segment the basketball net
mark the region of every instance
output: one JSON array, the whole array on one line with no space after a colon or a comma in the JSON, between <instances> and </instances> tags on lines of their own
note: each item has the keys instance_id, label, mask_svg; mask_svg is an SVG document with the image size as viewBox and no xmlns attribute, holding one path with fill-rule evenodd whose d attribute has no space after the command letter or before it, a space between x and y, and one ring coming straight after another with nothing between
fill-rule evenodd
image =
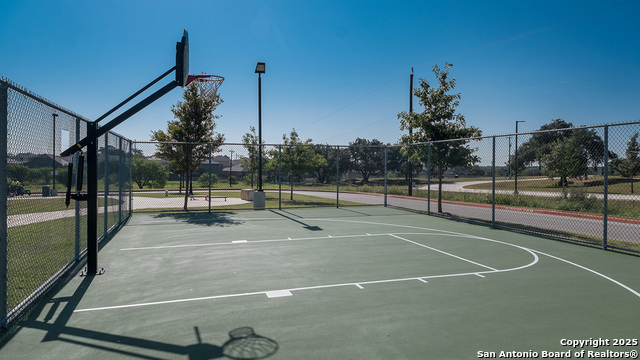
<instances>
[{"instance_id":1,"label":"basketball net","mask_svg":"<svg viewBox=\"0 0 640 360\"><path fill-rule=\"evenodd\" d=\"M188 75L187 85L193 82L196 87L200 90L200 95L204 98L209 100L213 100L217 93L218 89L224 80L224 77L215 75L208 75L205 74L201 75Z\"/></svg>"}]
</instances>

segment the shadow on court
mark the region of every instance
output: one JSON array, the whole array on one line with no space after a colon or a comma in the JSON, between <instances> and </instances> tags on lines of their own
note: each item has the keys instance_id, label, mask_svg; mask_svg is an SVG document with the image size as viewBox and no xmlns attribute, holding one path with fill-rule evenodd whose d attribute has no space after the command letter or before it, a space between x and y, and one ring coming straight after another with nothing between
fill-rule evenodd
<instances>
[{"instance_id":1,"label":"shadow on court","mask_svg":"<svg viewBox=\"0 0 640 360\"><path fill-rule=\"evenodd\" d=\"M299 224L303 225L304 228L311 231L319 231L323 230L323 229L317 226L312 226L294 218L294 216L301 217L284 210L275 211L271 210L272 213L290 220ZM284 215L286 214L284 213L288 214L290 215Z\"/></svg>"},{"instance_id":2,"label":"shadow on court","mask_svg":"<svg viewBox=\"0 0 640 360\"><path fill-rule=\"evenodd\" d=\"M54 297L35 308L30 319L20 324L20 328L29 328L41 330L47 332L40 342L60 342L112 353L130 358L153 359L158 358L153 355L159 352L177 355L186 355L190 359L199 360L225 358L242 360L263 359L271 356L277 352L279 347L278 342L255 333L252 327L240 327L229 332L229 339L224 344L220 345L204 342L199 328L194 325L194 343L186 346L164 342L70 326L68 324L70 319L94 278L90 276L84 278L72 296ZM42 320L37 320L44 312L47 306L51 306Z\"/></svg>"},{"instance_id":3,"label":"shadow on court","mask_svg":"<svg viewBox=\"0 0 640 360\"><path fill-rule=\"evenodd\" d=\"M231 212L217 212L215 213L161 213L152 215L152 218L157 219L171 219L188 224L198 225L212 227L223 227L227 226L240 225L244 223L244 221L231 218L238 214Z\"/></svg>"}]
</instances>

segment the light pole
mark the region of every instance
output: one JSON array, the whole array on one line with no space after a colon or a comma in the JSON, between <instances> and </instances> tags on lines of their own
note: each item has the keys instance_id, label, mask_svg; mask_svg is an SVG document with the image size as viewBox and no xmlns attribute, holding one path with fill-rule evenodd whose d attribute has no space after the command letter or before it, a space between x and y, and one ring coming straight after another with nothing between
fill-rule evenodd
<instances>
[{"instance_id":1,"label":"light pole","mask_svg":"<svg viewBox=\"0 0 640 360\"><path fill-rule=\"evenodd\" d=\"M514 194L518 194L517 184L518 174L518 123L523 123L526 121L516 121L516 125L515 144L515 166L514 170L515 176L515 183Z\"/></svg>"},{"instance_id":2,"label":"light pole","mask_svg":"<svg viewBox=\"0 0 640 360\"><path fill-rule=\"evenodd\" d=\"M53 185L51 194L53 195L56 186L55 183L56 162L55 158L56 150L56 118L59 116L56 112L52 114L53 118L53 142L52 171Z\"/></svg>"},{"instance_id":3,"label":"light pole","mask_svg":"<svg viewBox=\"0 0 640 360\"><path fill-rule=\"evenodd\" d=\"M258 62L255 69L255 73L259 74L258 81L258 136L259 156L258 182L258 191L261 192L263 191L262 186L262 144L261 107L261 74L265 73L265 62Z\"/></svg>"}]
</instances>

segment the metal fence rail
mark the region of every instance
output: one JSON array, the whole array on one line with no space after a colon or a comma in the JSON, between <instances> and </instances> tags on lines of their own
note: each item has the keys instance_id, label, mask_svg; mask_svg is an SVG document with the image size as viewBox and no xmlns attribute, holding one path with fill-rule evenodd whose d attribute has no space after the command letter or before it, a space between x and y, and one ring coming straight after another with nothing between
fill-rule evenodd
<instances>
[{"instance_id":1,"label":"metal fence rail","mask_svg":"<svg viewBox=\"0 0 640 360\"><path fill-rule=\"evenodd\" d=\"M636 235L640 229L639 188L633 183L640 173L636 140L640 131L640 122L544 131L406 145L381 145L357 141L347 146L307 144L263 145L263 180L267 209L302 207L361 205L381 205L398 207L521 231L640 255L640 239ZM196 144L136 142L134 146L133 179L134 186L133 207L135 211L204 211L254 209L250 199L242 199L241 190L257 188L257 144ZM451 159L443 160L442 154L453 154L456 148L467 148L474 159L465 166L451 166ZM201 147L200 156L187 168L179 165L184 154ZM154 168L158 179L140 169ZM194 179L187 190L187 178Z\"/></svg>"},{"instance_id":2,"label":"metal fence rail","mask_svg":"<svg viewBox=\"0 0 640 360\"><path fill-rule=\"evenodd\" d=\"M87 214L86 203L74 201L66 209L64 197L67 179L67 166L69 161L74 162L73 187L74 191L78 166L78 157L62 158L59 153L85 136L88 120L41 97L5 79L0 78L0 135L5 146L0 146L0 177L3 181L0 192L0 326L4 327L14 320L68 271L83 258L87 244ZM99 165L101 170L101 225L97 235L104 240L121 224L127 219L131 212L129 204L131 185L128 170L131 166L131 141L113 133L109 133L100 139ZM86 177L83 181L86 190Z\"/></svg>"}]
</instances>

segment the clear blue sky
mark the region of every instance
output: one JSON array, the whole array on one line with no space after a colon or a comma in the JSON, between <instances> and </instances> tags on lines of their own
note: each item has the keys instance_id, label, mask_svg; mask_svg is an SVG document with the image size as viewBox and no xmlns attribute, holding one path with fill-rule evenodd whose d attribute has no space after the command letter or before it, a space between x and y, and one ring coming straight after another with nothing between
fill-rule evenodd
<instances>
[{"instance_id":1,"label":"clear blue sky","mask_svg":"<svg viewBox=\"0 0 640 360\"><path fill-rule=\"evenodd\" d=\"M217 131L226 135L227 142L239 142L250 126L257 126L257 76L254 72L255 63L263 60L267 66L263 81L263 137L267 143L280 143L283 135L295 127L302 139L312 138L317 143L346 144L358 137L394 143L402 136L396 114L409 108L409 73L414 67L416 87L420 77L434 82L432 67L448 61L462 97L459 109L469 124L481 128L485 135L514 133L516 120L527 121L519 126L521 132L532 131L558 117L579 126L640 120L640 0L523 1L351 1L347 0L261 1L57 1L4 1L0 9L0 74L36 93L93 120L175 64L175 45L185 27L190 33L190 66L192 74L207 73L226 77L219 92L224 102L218 109ZM171 106L182 98L179 87L114 130L134 140L147 141L152 130L166 129L166 122L172 119ZM414 110L421 110L414 98Z\"/></svg>"}]
</instances>

